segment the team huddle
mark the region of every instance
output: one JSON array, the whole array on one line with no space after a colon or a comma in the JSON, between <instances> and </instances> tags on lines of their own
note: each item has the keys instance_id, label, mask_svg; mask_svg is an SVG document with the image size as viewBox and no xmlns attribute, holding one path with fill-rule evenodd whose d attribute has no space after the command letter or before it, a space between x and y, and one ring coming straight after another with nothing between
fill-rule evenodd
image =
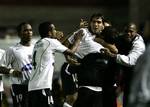
<instances>
[{"instance_id":1,"label":"team huddle","mask_svg":"<svg viewBox=\"0 0 150 107\"><path fill-rule=\"evenodd\" d=\"M130 90L130 86L135 66L138 59L145 51L145 44L142 36L137 33L137 26L133 23L128 23L125 27L123 32L119 33L115 27L108 21L105 18L102 14L96 13L91 16L89 22L81 20L80 24L80 28L67 38L63 36L63 32L57 31L55 25L51 22L47 21L39 24L38 31L41 38L33 45L31 42L33 33L31 24L24 22L17 26L17 33L20 38L20 42L15 45L10 47L1 55L2 57L0 61L0 74L9 74L11 78L12 82L11 89L11 93L14 107L117 107L117 96L119 92L123 91L123 107L127 107L129 98ZM55 52L63 53L67 61L62 65L60 73L60 77L56 83L53 80L54 70L55 56ZM0 85L1 89L3 87L1 83ZM58 87L54 87L57 83Z\"/></svg>"}]
</instances>

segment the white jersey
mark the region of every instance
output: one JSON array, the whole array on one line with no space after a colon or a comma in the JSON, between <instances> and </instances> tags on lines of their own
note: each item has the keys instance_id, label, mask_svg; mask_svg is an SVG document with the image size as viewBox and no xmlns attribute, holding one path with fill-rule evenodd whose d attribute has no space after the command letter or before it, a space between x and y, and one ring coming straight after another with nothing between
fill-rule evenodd
<instances>
[{"instance_id":1,"label":"white jersey","mask_svg":"<svg viewBox=\"0 0 150 107\"><path fill-rule=\"evenodd\" d=\"M30 79L28 89L29 87L29 91L43 89L48 88L52 89L52 80L54 69L54 61L55 63L54 57L54 53L57 51L62 53L63 52L67 50L68 48L61 44L57 39L45 38L44 39L40 39L39 42L38 40L34 47L33 56L33 68Z\"/></svg>"},{"instance_id":2,"label":"white jersey","mask_svg":"<svg viewBox=\"0 0 150 107\"><path fill-rule=\"evenodd\" d=\"M33 45L28 46L24 46L19 43L17 43L17 44L9 48L5 53L2 58L0 62L0 66L10 67L16 70L21 71L23 76L22 78L14 77L11 76L12 84L24 84L28 83L29 78L31 73L32 67L31 60L32 62L32 57Z\"/></svg>"},{"instance_id":3,"label":"white jersey","mask_svg":"<svg viewBox=\"0 0 150 107\"><path fill-rule=\"evenodd\" d=\"M93 53L100 52L100 49L104 47L100 44L94 41L95 37L95 35L94 35L90 32L89 31L87 28L83 28L81 29L80 29L76 32L71 36L70 37L68 40L72 45L74 41L74 39L75 33L76 33L80 30L84 30L83 31L84 36L83 36L78 49L75 54L76 56L77 54L77 57L81 58L81 59L85 56L90 53Z\"/></svg>"},{"instance_id":4,"label":"white jersey","mask_svg":"<svg viewBox=\"0 0 150 107\"><path fill-rule=\"evenodd\" d=\"M2 78L2 74L0 74L0 92L4 91ZM5 51L1 49L0 50L0 61Z\"/></svg>"}]
</instances>

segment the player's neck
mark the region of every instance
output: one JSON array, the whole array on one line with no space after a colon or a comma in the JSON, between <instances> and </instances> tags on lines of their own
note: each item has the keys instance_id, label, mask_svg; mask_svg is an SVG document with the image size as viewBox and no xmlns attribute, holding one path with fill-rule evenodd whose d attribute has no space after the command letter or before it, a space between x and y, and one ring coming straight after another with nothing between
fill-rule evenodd
<instances>
[{"instance_id":1,"label":"player's neck","mask_svg":"<svg viewBox=\"0 0 150 107\"><path fill-rule=\"evenodd\" d=\"M30 46L31 44L31 42L25 42L21 41L20 44L24 46Z\"/></svg>"}]
</instances>

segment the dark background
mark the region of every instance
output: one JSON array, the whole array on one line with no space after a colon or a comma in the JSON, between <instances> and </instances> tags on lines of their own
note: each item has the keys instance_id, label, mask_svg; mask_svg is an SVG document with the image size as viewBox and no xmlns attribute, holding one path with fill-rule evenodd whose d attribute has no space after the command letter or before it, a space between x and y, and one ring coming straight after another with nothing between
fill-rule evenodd
<instances>
[{"instance_id":1,"label":"dark background","mask_svg":"<svg viewBox=\"0 0 150 107\"><path fill-rule=\"evenodd\" d=\"M53 22L56 26L58 30L62 30L67 35L74 31L78 29L79 23L81 18L88 20L90 16L94 13L102 13L107 19L111 21L113 25L121 31L126 23L130 22L131 21L136 23L137 25L142 26L147 19L148 19L150 11L150 0L99 0L0 0L0 31L2 31L2 29L11 29L16 27L20 22L25 21L29 21L33 26L35 36L36 35L38 35L37 29L38 25L40 22L49 20Z\"/></svg>"},{"instance_id":2,"label":"dark background","mask_svg":"<svg viewBox=\"0 0 150 107\"><path fill-rule=\"evenodd\" d=\"M43 6L47 5L49 6L51 5L60 6L64 5L62 6L69 6L67 5L74 6L112 6L110 5L116 6L121 5L119 6L124 6L128 5L128 0L1 0L0 3L3 5L35 5L33 6L40 5L45 5Z\"/></svg>"}]
</instances>

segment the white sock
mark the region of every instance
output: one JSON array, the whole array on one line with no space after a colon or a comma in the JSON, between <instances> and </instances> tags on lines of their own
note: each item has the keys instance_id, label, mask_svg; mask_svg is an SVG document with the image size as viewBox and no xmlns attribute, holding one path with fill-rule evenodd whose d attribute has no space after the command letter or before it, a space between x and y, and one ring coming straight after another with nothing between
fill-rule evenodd
<instances>
[{"instance_id":1,"label":"white sock","mask_svg":"<svg viewBox=\"0 0 150 107\"><path fill-rule=\"evenodd\" d=\"M66 102L64 102L63 107L73 107L70 105Z\"/></svg>"}]
</instances>

